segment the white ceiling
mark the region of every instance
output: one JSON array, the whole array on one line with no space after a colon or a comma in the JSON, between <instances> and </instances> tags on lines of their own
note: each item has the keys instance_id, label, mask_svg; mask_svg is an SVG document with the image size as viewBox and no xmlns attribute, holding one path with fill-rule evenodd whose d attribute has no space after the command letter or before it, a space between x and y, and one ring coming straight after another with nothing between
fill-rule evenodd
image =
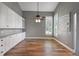
<instances>
[{"instance_id":1,"label":"white ceiling","mask_svg":"<svg viewBox=\"0 0 79 59\"><path fill-rule=\"evenodd\" d=\"M58 3L59 2L39 2L39 11L50 11L48 12L53 11L54 11ZM22 10L25 11L37 11L37 2L19 2L19 4Z\"/></svg>"}]
</instances>

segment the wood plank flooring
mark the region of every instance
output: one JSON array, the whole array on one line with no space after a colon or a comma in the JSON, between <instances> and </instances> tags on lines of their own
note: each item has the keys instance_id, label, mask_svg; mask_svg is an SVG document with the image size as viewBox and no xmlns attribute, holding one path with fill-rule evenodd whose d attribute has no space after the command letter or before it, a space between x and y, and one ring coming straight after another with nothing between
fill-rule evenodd
<instances>
[{"instance_id":1,"label":"wood plank flooring","mask_svg":"<svg viewBox=\"0 0 79 59\"><path fill-rule=\"evenodd\" d=\"M46 40L42 39L26 39L24 40L17 45L5 54L4 56L73 56L73 53L68 50L64 47L54 40L53 39L51 40L44 39Z\"/></svg>"}]
</instances>

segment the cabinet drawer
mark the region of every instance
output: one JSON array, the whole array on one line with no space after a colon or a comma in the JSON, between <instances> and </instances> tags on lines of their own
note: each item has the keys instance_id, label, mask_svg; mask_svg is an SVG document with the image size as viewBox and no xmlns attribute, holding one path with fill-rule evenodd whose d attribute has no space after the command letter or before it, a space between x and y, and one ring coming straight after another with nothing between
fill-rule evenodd
<instances>
[{"instance_id":1,"label":"cabinet drawer","mask_svg":"<svg viewBox=\"0 0 79 59\"><path fill-rule=\"evenodd\" d=\"M5 47L0 47L0 54L4 53L5 51Z\"/></svg>"},{"instance_id":2,"label":"cabinet drawer","mask_svg":"<svg viewBox=\"0 0 79 59\"><path fill-rule=\"evenodd\" d=\"M3 46L5 47L6 43L4 39L0 39L0 47Z\"/></svg>"},{"instance_id":3,"label":"cabinet drawer","mask_svg":"<svg viewBox=\"0 0 79 59\"><path fill-rule=\"evenodd\" d=\"M5 44L6 46L5 41L4 39L0 39L0 54L3 54L5 51Z\"/></svg>"}]
</instances>

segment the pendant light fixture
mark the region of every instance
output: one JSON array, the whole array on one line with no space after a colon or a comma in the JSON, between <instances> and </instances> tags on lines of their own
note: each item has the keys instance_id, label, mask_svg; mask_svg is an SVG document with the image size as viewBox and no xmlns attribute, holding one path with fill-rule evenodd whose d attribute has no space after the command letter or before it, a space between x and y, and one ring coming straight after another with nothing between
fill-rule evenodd
<instances>
[{"instance_id":1,"label":"pendant light fixture","mask_svg":"<svg viewBox=\"0 0 79 59\"><path fill-rule=\"evenodd\" d=\"M39 2L37 2L37 14L34 19L35 19L36 24L37 23L40 23L42 19L43 21L45 19L44 15L43 17L40 16L39 11Z\"/></svg>"}]
</instances>

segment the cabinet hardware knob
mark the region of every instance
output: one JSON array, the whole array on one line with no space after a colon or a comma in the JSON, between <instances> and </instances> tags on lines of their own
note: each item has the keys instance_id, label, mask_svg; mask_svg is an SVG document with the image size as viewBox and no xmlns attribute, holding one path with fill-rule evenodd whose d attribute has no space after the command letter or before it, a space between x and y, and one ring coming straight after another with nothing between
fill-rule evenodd
<instances>
[{"instance_id":1,"label":"cabinet hardware knob","mask_svg":"<svg viewBox=\"0 0 79 59\"><path fill-rule=\"evenodd\" d=\"M1 46L3 46L2 43Z\"/></svg>"},{"instance_id":2,"label":"cabinet hardware knob","mask_svg":"<svg viewBox=\"0 0 79 59\"><path fill-rule=\"evenodd\" d=\"M3 41L2 39L1 41Z\"/></svg>"}]
</instances>

